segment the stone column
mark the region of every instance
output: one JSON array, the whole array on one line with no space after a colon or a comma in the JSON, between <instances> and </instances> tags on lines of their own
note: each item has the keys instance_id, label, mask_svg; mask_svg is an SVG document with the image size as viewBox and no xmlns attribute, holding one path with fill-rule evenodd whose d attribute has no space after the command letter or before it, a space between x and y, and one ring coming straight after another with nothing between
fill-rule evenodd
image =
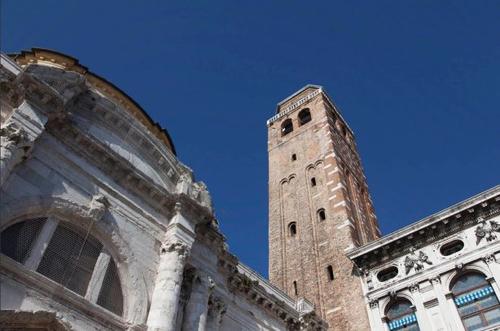
<instances>
[{"instance_id":1,"label":"stone column","mask_svg":"<svg viewBox=\"0 0 500 331\"><path fill-rule=\"evenodd\" d=\"M210 292L213 290L213 281L205 274L198 271L193 278L190 296L186 308L184 317L183 330L198 331L206 331L208 308Z\"/></svg>"},{"instance_id":2,"label":"stone column","mask_svg":"<svg viewBox=\"0 0 500 331\"><path fill-rule=\"evenodd\" d=\"M438 276L431 279L429 279L434 289L434 293L438 301L441 314L443 320L446 324L447 330L453 330L451 331L459 330L463 330L463 328L460 317L454 304L453 300L451 296L446 296L447 291L444 290L442 286L440 277Z\"/></svg>"},{"instance_id":3,"label":"stone column","mask_svg":"<svg viewBox=\"0 0 500 331\"><path fill-rule=\"evenodd\" d=\"M186 244L178 240L174 241L166 242L162 245L160 255L160 260L154 289L151 302L151 306L147 322L148 326L148 330L155 331L171 331L175 330L175 322L179 307L179 299L183 277L183 273L187 257L189 253L190 247Z\"/></svg>"},{"instance_id":4,"label":"stone column","mask_svg":"<svg viewBox=\"0 0 500 331\"><path fill-rule=\"evenodd\" d=\"M222 299L218 297L212 295L209 300L209 310L206 331L219 331L222 321L223 316L226 312L226 305Z\"/></svg>"},{"instance_id":5,"label":"stone column","mask_svg":"<svg viewBox=\"0 0 500 331\"><path fill-rule=\"evenodd\" d=\"M432 324L429 320L427 310L423 303L422 297L420 293L418 284L412 284L409 288L416 310L417 321L420 329L425 330L432 330Z\"/></svg>"},{"instance_id":6,"label":"stone column","mask_svg":"<svg viewBox=\"0 0 500 331\"><path fill-rule=\"evenodd\" d=\"M180 295L186 261L189 255L195 236L193 223L186 220L180 212L181 206L177 203L175 209L175 214L167 228L166 238L160 249L160 257L156 279L151 301L151 305L147 321L148 331L173 331L177 329L176 324L176 320L180 305Z\"/></svg>"},{"instance_id":7,"label":"stone column","mask_svg":"<svg viewBox=\"0 0 500 331\"><path fill-rule=\"evenodd\" d=\"M371 321L373 330L376 331L383 331L388 330L387 324L382 321L383 316L380 311L379 305L379 301L377 300L370 300L369 303L369 318Z\"/></svg>"}]
</instances>

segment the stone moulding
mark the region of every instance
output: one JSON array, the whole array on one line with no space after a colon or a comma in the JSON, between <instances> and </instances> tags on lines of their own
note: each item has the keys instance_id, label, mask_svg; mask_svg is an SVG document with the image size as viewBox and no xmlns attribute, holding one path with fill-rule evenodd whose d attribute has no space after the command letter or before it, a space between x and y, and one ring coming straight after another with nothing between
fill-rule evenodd
<instances>
[{"instance_id":1,"label":"stone moulding","mask_svg":"<svg viewBox=\"0 0 500 331\"><path fill-rule=\"evenodd\" d=\"M347 254L357 267L370 269L383 263L385 257L390 253L390 258L393 259L405 255L408 249L411 247L419 248L441 238L445 235L449 236L457 232L475 225L478 215L482 215L486 218L494 217L500 213L500 205L499 201L500 193L500 185L499 185L422 220L368 244L350 251Z\"/></svg>"},{"instance_id":2,"label":"stone moulding","mask_svg":"<svg viewBox=\"0 0 500 331\"><path fill-rule=\"evenodd\" d=\"M52 121L48 128L49 132L55 136L80 155L86 158L121 185L143 197L157 208L161 210L166 214L168 218L172 217L175 203L180 200L189 218L208 222L214 217L211 209L202 205L187 194L182 193L180 194L169 192L159 185L156 184L120 156L113 152L91 137L65 122L61 121Z\"/></svg>"},{"instance_id":3,"label":"stone moulding","mask_svg":"<svg viewBox=\"0 0 500 331\"><path fill-rule=\"evenodd\" d=\"M0 310L0 329L3 330L19 329L19 330L27 328L50 330L51 331L69 331L73 330L69 323L65 322L62 318L55 313L51 312L43 311L30 312L7 310Z\"/></svg>"}]
</instances>

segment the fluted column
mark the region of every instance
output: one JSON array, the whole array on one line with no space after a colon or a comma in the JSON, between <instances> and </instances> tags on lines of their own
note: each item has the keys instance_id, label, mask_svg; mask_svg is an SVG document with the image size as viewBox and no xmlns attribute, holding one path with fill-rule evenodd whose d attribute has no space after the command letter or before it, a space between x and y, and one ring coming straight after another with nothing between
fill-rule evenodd
<instances>
[{"instance_id":1,"label":"fluted column","mask_svg":"<svg viewBox=\"0 0 500 331\"><path fill-rule=\"evenodd\" d=\"M210 293L213 288L213 281L204 273L197 272L193 279L191 293L186 307L184 319L183 330L198 331L205 331L206 329L208 310L209 299Z\"/></svg>"},{"instance_id":2,"label":"fluted column","mask_svg":"<svg viewBox=\"0 0 500 331\"><path fill-rule=\"evenodd\" d=\"M223 316L226 312L226 305L222 299L218 297L212 295L209 300L209 310L206 331L219 331L222 321Z\"/></svg>"},{"instance_id":3,"label":"fluted column","mask_svg":"<svg viewBox=\"0 0 500 331\"><path fill-rule=\"evenodd\" d=\"M180 204L176 204L176 213L169 225L166 234L166 238L160 249L160 259L147 322L149 331L172 331L176 330L176 320L180 305L180 295L185 265L194 241L194 229L186 219L180 214Z\"/></svg>"}]
</instances>

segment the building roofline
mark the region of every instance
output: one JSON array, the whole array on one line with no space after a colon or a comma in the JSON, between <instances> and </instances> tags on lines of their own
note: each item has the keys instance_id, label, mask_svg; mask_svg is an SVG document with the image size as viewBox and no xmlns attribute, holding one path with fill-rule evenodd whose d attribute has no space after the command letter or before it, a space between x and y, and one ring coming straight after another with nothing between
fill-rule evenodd
<instances>
[{"instance_id":1,"label":"building roofline","mask_svg":"<svg viewBox=\"0 0 500 331\"><path fill-rule=\"evenodd\" d=\"M291 99L304 91L309 88L323 89L323 87L319 85L313 84L308 84L306 85L297 91L290 95L284 99L282 101L278 102L276 112L277 114L279 111L280 106Z\"/></svg>"},{"instance_id":2,"label":"building roofline","mask_svg":"<svg viewBox=\"0 0 500 331\"><path fill-rule=\"evenodd\" d=\"M112 99L117 97L123 100L124 108L141 123L147 127L151 132L155 136L167 146L174 155L177 155L176 150L171 137L167 130L162 127L150 117L150 115L129 95L114 84L101 76L91 71L85 66L80 64L79 60L69 55L49 49L41 48L33 48L28 51L23 50L19 53L8 54L9 57L19 65L26 65L39 60L44 61L52 62L62 67L66 70L75 71L86 77L95 88ZM54 59L45 59L45 56L52 56ZM102 85L103 88L96 86L97 84Z\"/></svg>"},{"instance_id":3,"label":"building roofline","mask_svg":"<svg viewBox=\"0 0 500 331\"><path fill-rule=\"evenodd\" d=\"M286 115L287 114L277 115L280 114L280 107L285 103L298 95L307 89L312 88L320 90L320 93L324 95L327 100L333 108L336 114L343 122L350 133L354 136L354 132L351 128L347 122L343 117L338 108L332 100L323 86L314 84L308 84L303 87L289 96L284 99L277 104L276 113L273 117L267 121L268 125L278 119Z\"/></svg>"},{"instance_id":4,"label":"building roofline","mask_svg":"<svg viewBox=\"0 0 500 331\"><path fill-rule=\"evenodd\" d=\"M419 231L433 224L438 223L454 214L460 213L462 211L470 208L496 196L500 196L500 185L497 185L489 189L460 202L446 208L440 211L386 235L374 241L368 243L362 246L349 251L346 255L352 260L357 258L379 248L401 239L406 236Z\"/></svg>"}]
</instances>

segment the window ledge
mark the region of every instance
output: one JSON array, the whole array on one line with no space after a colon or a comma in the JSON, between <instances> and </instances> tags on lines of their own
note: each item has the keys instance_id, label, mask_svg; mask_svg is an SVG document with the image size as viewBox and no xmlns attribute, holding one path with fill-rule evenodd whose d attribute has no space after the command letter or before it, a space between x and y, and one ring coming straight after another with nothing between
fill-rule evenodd
<instances>
[{"instance_id":1,"label":"window ledge","mask_svg":"<svg viewBox=\"0 0 500 331\"><path fill-rule=\"evenodd\" d=\"M103 308L96 304L89 301L58 283L34 271L28 269L23 265L5 255L0 253L0 274L8 276L15 281L35 290L46 294L48 298L53 298L60 303L64 305L69 304L69 309L74 309L84 314L89 318L100 324L108 325L111 324L113 328L125 329L126 325L122 318Z\"/></svg>"}]
</instances>

